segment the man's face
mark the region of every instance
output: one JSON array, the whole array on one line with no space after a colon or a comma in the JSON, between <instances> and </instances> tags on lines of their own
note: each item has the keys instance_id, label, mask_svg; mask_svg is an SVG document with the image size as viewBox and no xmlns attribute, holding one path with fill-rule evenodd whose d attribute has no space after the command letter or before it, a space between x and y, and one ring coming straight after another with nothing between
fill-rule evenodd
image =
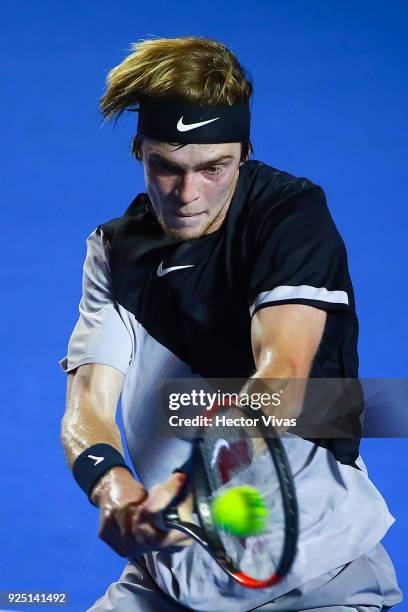
<instances>
[{"instance_id":1,"label":"man's face","mask_svg":"<svg viewBox=\"0 0 408 612\"><path fill-rule=\"evenodd\" d=\"M220 227L230 204L239 174L241 143L203 144L189 144L181 147L151 139L144 139L142 145L142 158L147 192L157 217L167 235L183 240L196 238L214 231Z\"/></svg>"}]
</instances>

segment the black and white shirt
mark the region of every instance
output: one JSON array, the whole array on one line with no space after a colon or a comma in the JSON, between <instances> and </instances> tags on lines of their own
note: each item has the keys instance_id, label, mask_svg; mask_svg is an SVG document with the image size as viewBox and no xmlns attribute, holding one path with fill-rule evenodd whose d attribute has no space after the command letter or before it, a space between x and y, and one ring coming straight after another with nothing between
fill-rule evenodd
<instances>
[{"instance_id":1,"label":"black and white shirt","mask_svg":"<svg viewBox=\"0 0 408 612\"><path fill-rule=\"evenodd\" d=\"M127 445L135 470L147 487L166 479L174 468L185 462L191 447L185 440L159 438L157 434L156 404L158 380L168 378L247 378L255 372L251 343L251 317L261 308L290 303L304 304L328 311L323 337L311 367L310 378L358 378L358 323L345 246L329 211L323 190L305 178L298 178L257 161L249 161L241 166L237 186L225 219L219 230L196 239L178 240L166 236L151 210L148 195L140 193L121 217L100 225L88 236L79 319L69 341L68 354L60 363L63 371L70 371L85 363L102 363L116 368L126 375L122 395L122 414ZM290 437L285 443L300 496L301 526L299 546L304 552L295 564L292 576L316 576L354 558L378 542L393 521L381 496L369 480L358 450L359 439L305 440ZM159 557L150 557L152 574L157 571L162 588L171 594L171 581L164 580ZM320 536L320 557L311 551L307 543ZM314 499L309 492L323 479L325 486ZM186 602L191 601L193 586L185 584ZM325 512L338 506L339 512L334 511L325 523ZM351 515L359 513L358 521Z\"/></svg>"}]
</instances>

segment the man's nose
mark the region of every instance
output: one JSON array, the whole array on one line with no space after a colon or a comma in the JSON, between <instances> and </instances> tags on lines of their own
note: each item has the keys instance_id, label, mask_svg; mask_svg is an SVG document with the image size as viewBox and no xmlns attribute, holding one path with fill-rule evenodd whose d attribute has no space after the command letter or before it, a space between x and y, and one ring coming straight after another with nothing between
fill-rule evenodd
<instances>
[{"instance_id":1,"label":"man's nose","mask_svg":"<svg viewBox=\"0 0 408 612\"><path fill-rule=\"evenodd\" d=\"M181 202L186 204L198 199L199 195L197 179L193 174L189 174L185 174L180 176L179 181L175 190L176 196Z\"/></svg>"}]
</instances>

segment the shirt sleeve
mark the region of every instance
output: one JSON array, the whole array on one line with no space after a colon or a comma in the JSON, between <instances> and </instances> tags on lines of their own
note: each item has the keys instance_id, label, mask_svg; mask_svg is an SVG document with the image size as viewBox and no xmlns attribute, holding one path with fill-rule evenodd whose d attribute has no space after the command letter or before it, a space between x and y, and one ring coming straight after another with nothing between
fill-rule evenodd
<instances>
[{"instance_id":1,"label":"shirt sleeve","mask_svg":"<svg viewBox=\"0 0 408 612\"><path fill-rule=\"evenodd\" d=\"M329 211L324 193L320 187L315 186L289 197L274 205L263 203L252 223L250 252L252 263L249 274L249 299L251 316L259 309L268 306L291 303L306 304L328 311L333 310L349 310L354 307L353 291L349 274L346 249Z\"/></svg>"},{"instance_id":2,"label":"shirt sleeve","mask_svg":"<svg viewBox=\"0 0 408 612\"><path fill-rule=\"evenodd\" d=\"M132 330L126 315L127 311L120 307L114 299L111 288L111 279L109 265L109 244L100 226L88 236L86 243L87 251L83 268L82 289L82 297L79 304L79 318L69 339L67 355L59 361L60 366L63 371L68 372L75 369L81 365L89 363L97 363L107 365L115 368L126 374L132 358L133 351Z\"/></svg>"}]
</instances>

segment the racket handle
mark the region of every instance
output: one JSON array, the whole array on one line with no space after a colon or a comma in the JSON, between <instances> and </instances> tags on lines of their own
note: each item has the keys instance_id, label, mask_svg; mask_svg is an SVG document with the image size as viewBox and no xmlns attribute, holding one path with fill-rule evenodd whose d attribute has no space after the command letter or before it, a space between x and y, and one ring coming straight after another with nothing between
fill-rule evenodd
<instances>
[{"instance_id":1,"label":"racket handle","mask_svg":"<svg viewBox=\"0 0 408 612\"><path fill-rule=\"evenodd\" d=\"M177 508L173 506L168 508L156 514L154 521L154 525L159 529L163 531L168 531L174 528L174 523L179 524L180 520L177 509Z\"/></svg>"},{"instance_id":2,"label":"racket handle","mask_svg":"<svg viewBox=\"0 0 408 612\"><path fill-rule=\"evenodd\" d=\"M154 519L154 526L158 529L162 531L166 531L170 530L166 523L165 519L165 515L164 511L158 512Z\"/></svg>"}]
</instances>

